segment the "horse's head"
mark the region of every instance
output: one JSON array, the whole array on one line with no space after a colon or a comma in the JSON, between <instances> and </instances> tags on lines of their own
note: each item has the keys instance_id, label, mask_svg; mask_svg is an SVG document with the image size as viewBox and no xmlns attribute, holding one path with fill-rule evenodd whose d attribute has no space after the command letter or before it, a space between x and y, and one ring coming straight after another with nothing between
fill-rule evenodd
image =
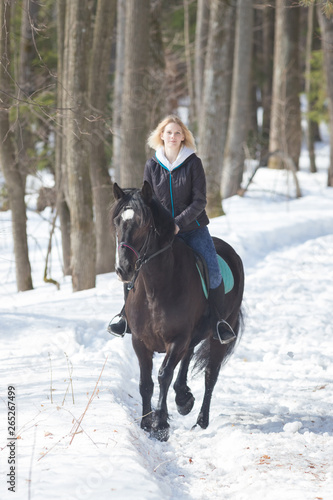
<instances>
[{"instance_id":1,"label":"horse's head","mask_svg":"<svg viewBox=\"0 0 333 500\"><path fill-rule=\"evenodd\" d=\"M133 277L136 267L138 261L144 257L148 249L154 228L154 224L152 215L149 206L152 196L152 191L149 183L145 184L141 190L137 189L121 189L115 182L114 187L114 194L116 202L112 212L112 219L115 227L117 244L116 261L116 272L119 278L124 282L129 282Z\"/></svg>"},{"instance_id":2,"label":"horse's head","mask_svg":"<svg viewBox=\"0 0 333 500\"><path fill-rule=\"evenodd\" d=\"M121 189L115 182L114 187L114 194L116 202L112 212L112 219L115 227L117 239L117 248L116 271L120 279L125 282L131 281L138 266L145 258L149 257L152 253L168 244L173 240L175 224L172 216L153 195L152 189L149 183L145 181L141 190L139 189Z\"/></svg>"}]
</instances>

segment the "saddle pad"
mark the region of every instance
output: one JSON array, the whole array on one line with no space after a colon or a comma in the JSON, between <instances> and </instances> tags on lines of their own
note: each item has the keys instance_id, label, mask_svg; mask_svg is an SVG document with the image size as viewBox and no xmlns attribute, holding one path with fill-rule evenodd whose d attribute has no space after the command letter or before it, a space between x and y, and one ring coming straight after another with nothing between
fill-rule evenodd
<instances>
[{"instance_id":1,"label":"saddle pad","mask_svg":"<svg viewBox=\"0 0 333 500\"><path fill-rule=\"evenodd\" d=\"M234 286L234 279L233 275L229 266L226 262L221 256L217 254L218 261L220 269L224 284L226 294L232 290ZM198 264L196 264L201 280L204 293L204 294L207 300L208 298L208 288L209 286L203 276L202 270L200 268Z\"/></svg>"},{"instance_id":2,"label":"saddle pad","mask_svg":"<svg viewBox=\"0 0 333 500\"><path fill-rule=\"evenodd\" d=\"M225 294L229 292L233 289L234 285L234 278L231 270L229 266L223 258L219 255L217 255L218 260L221 273L223 278L225 290Z\"/></svg>"}]
</instances>

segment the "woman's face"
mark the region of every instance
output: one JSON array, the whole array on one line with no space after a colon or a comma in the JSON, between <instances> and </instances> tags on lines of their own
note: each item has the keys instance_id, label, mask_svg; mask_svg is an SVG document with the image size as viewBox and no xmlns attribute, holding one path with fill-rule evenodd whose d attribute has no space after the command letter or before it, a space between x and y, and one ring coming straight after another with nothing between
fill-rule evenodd
<instances>
[{"instance_id":1,"label":"woman's face","mask_svg":"<svg viewBox=\"0 0 333 500\"><path fill-rule=\"evenodd\" d=\"M181 144L182 142L185 138L181 126L176 123L171 122L167 125L166 126L161 134L161 138L164 143L165 147L170 148L177 150L180 149Z\"/></svg>"}]
</instances>

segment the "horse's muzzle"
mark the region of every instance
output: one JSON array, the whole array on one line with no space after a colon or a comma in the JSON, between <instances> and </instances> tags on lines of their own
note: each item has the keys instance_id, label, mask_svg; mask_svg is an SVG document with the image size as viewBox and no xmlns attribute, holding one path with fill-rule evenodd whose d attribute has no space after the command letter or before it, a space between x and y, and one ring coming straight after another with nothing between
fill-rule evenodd
<instances>
[{"instance_id":1,"label":"horse's muzzle","mask_svg":"<svg viewBox=\"0 0 333 500\"><path fill-rule=\"evenodd\" d=\"M120 280L121 281L125 283L128 282L130 282L133 277L134 270L132 266L130 264L125 268L121 266L117 266L115 270L117 275Z\"/></svg>"}]
</instances>

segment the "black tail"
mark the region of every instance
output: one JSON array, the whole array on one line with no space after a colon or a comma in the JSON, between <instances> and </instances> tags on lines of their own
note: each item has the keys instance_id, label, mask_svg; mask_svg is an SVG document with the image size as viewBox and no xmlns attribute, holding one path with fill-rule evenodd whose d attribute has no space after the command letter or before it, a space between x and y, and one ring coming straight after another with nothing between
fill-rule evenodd
<instances>
[{"instance_id":1,"label":"black tail","mask_svg":"<svg viewBox=\"0 0 333 500\"><path fill-rule=\"evenodd\" d=\"M237 320L234 330L237 336L237 340L229 344L225 345L219 344L217 340L214 342L217 342L217 347L220 347L221 355L221 367L225 365L233 353L236 346L242 336L244 329L244 318L242 310L240 309ZM200 346L194 355L194 362L193 371L197 373L205 370L208 365L210 361L210 350L211 344L210 337L202 342Z\"/></svg>"}]
</instances>

